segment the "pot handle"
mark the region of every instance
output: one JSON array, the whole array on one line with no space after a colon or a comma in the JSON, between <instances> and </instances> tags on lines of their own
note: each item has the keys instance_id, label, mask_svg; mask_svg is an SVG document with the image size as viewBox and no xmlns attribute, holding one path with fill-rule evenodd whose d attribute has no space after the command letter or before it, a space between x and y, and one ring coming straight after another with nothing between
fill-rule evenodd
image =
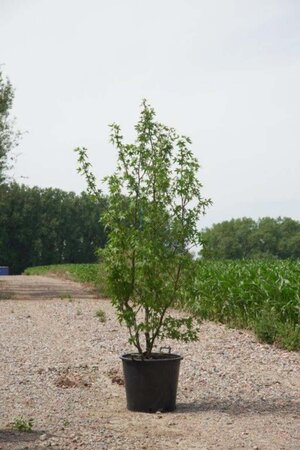
<instances>
[{"instance_id":1,"label":"pot handle","mask_svg":"<svg viewBox=\"0 0 300 450\"><path fill-rule=\"evenodd\" d=\"M163 352L162 350L167 349L168 350L168 354L172 353L171 352L171 347L169 346L163 346L165 347L160 347L160 353L164 353Z\"/></svg>"}]
</instances>

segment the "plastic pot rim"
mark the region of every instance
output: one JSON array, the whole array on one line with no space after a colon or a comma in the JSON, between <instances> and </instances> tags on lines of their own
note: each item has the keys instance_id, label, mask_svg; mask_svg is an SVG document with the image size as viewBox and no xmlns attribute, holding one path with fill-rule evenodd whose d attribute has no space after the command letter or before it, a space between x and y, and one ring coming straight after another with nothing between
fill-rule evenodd
<instances>
[{"instance_id":1,"label":"plastic pot rim","mask_svg":"<svg viewBox=\"0 0 300 450\"><path fill-rule=\"evenodd\" d=\"M183 360L183 356L173 353L161 353L157 352L151 354L155 356L154 358L146 358L142 359L140 354L138 353L126 353L122 355L119 357L122 361L147 363L157 363L165 361Z\"/></svg>"}]
</instances>

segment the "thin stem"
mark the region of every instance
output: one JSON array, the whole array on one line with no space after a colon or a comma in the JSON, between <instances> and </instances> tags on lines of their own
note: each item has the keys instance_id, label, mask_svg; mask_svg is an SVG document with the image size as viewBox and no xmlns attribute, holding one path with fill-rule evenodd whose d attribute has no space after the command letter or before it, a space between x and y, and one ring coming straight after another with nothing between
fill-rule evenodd
<instances>
[{"instance_id":1,"label":"thin stem","mask_svg":"<svg viewBox=\"0 0 300 450\"><path fill-rule=\"evenodd\" d=\"M145 317L146 329L145 333L146 345L146 353L147 357L149 357L151 353L152 348L151 343L150 335L148 327L149 327L149 308L147 307L145 307Z\"/></svg>"}]
</instances>

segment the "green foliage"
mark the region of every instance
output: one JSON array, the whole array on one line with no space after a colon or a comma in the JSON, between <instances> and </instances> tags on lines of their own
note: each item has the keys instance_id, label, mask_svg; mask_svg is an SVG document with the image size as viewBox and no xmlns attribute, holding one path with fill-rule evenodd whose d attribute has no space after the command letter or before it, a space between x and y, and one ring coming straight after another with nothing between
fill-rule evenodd
<instances>
[{"instance_id":1,"label":"green foliage","mask_svg":"<svg viewBox=\"0 0 300 450\"><path fill-rule=\"evenodd\" d=\"M268 258L285 259L290 258L295 259L300 258L300 222L294 220L290 218L278 218L276 219L265 217L256 222L251 218L234 219L213 225L210 229L205 229L202 233L202 245L201 256L206 259L242 259L247 258L256 259Z\"/></svg>"},{"instance_id":2,"label":"green foliage","mask_svg":"<svg viewBox=\"0 0 300 450\"><path fill-rule=\"evenodd\" d=\"M237 327L246 327L254 330L260 340L269 343L274 343L288 349L295 349L300 348L300 333L299 329L300 319L300 261L257 260L231 261L201 261L196 262L197 267L195 280L191 287L191 293L186 304L192 311L204 319L219 321Z\"/></svg>"},{"instance_id":3,"label":"green foliage","mask_svg":"<svg viewBox=\"0 0 300 450\"><path fill-rule=\"evenodd\" d=\"M12 425L14 429L19 431L26 432L31 432L33 427L33 422L34 422L32 418L28 419L23 418L22 416L18 418L15 418Z\"/></svg>"},{"instance_id":4,"label":"green foliage","mask_svg":"<svg viewBox=\"0 0 300 450\"><path fill-rule=\"evenodd\" d=\"M103 323L106 322L106 316L105 311L103 311L100 307L96 312L96 316L99 320L99 321Z\"/></svg>"},{"instance_id":5,"label":"green foliage","mask_svg":"<svg viewBox=\"0 0 300 450\"><path fill-rule=\"evenodd\" d=\"M13 160L11 152L17 144L19 136L19 133L14 131L13 121L9 119L9 115L12 108L14 95L14 91L12 86L10 82L4 78L3 74L0 71L0 186L6 178L7 174L7 170L11 168L12 162Z\"/></svg>"},{"instance_id":6,"label":"green foliage","mask_svg":"<svg viewBox=\"0 0 300 450\"><path fill-rule=\"evenodd\" d=\"M32 188L12 183L13 184L0 186L0 265L8 265L12 273L21 273L27 266L67 263L88 263L97 261L96 248L105 246L106 236L104 228L99 222L99 218L107 206L104 198L92 201L88 195L84 193L79 196L73 193L51 188L43 189L36 187Z\"/></svg>"},{"instance_id":7,"label":"green foliage","mask_svg":"<svg viewBox=\"0 0 300 450\"><path fill-rule=\"evenodd\" d=\"M186 295L187 287L194 265L189 252L192 247L199 244L198 220L210 202L202 197L201 185L197 178L199 166L189 147L191 143L189 138L178 135L176 131L156 121L154 110L143 100L140 118L135 128L137 135L134 144L124 144L120 128L117 124L111 124L111 140L118 150L118 160L116 172L105 179L109 187L108 208L101 219L109 231L108 244L101 253L106 268L108 288L119 319L126 324L130 335L129 342L135 346L139 353L149 357L155 342L159 337L168 336L178 339L191 340L197 337L190 321L173 321L168 314L169 308ZM90 165L86 160L86 149L77 149L81 173L87 174ZM94 178L86 175L89 191L95 190Z\"/></svg>"},{"instance_id":8,"label":"green foliage","mask_svg":"<svg viewBox=\"0 0 300 450\"><path fill-rule=\"evenodd\" d=\"M90 197L95 201L97 201L100 197L101 199L102 194L101 192L97 187L96 177L94 175L91 171L91 165L88 160L87 157L87 149L83 147L81 148L77 147L74 151L78 154L78 167L77 172L84 176L86 178L88 190L87 191Z\"/></svg>"},{"instance_id":9,"label":"green foliage","mask_svg":"<svg viewBox=\"0 0 300 450\"><path fill-rule=\"evenodd\" d=\"M39 266L27 268L24 272L25 275L44 275L48 273L51 273L59 275L68 275L74 279L74 280L87 283L96 281L98 272L98 266L95 264L62 264L58 265L53 265Z\"/></svg>"},{"instance_id":10,"label":"green foliage","mask_svg":"<svg viewBox=\"0 0 300 450\"><path fill-rule=\"evenodd\" d=\"M300 349L300 324L295 324L288 322L279 324L276 339L276 344L281 347L291 351Z\"/></svg>"},{"instance_id":11,"label":"green foliage","mask_svg":"<svg viewBox=\"0 0 300 450\"><path fill-rule=\"evenodd\" d=\"M256 335L259 341L269 344L273 344L276 340L278 332L278 323L274 317L274 315L267 312L263 312L260 317L258 317L253 327Z\"/></svg>"},{"instance_id":12,"label":"green foliage","mask_svg":"<svg viewBox=\"0 0 300 450\"><path fill-rule=\"evenodd\" d=\"M271 314L263 313L257 320L253 325L254 331L258 339L262 342L270 344L275 344L280 347L291 351L300 349L300 324L295 324L289 321L282 322L279 318Z\"/></svg>"}]
</instances>

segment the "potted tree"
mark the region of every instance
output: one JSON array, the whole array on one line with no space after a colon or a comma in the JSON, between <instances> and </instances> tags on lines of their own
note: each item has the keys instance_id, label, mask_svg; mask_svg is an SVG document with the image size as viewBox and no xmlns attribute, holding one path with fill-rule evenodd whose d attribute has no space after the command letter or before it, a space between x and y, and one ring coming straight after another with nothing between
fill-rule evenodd
<instances>
[{"instance_id":1,"label":"potted tree","mask_svg":"<svg viewBox=\"0 0 300 450\"><path fill-rule=\"evenodd\" d=\"M202 197L201 190L202 186L197 177L199 166L189 147L192 141L187 137L178 135L176 131L156 121L154 109L144 99L138 122L135 127L137 136L134 144L125 144L118 124L111 124L111 141L118 149L118 161L115 173L105 178L109 186L108 207L102 219L108 231L108 242L101 254L106 272L109 292L116 310L119 321L126 324L129 334L129 343L135 347L135 351L122 356L128 410L149 412L175 410L177 383L181 356L156 350L157 343L166 337L188 342L197 339L197 327L192 317L179 317L170 313L170 308L184 301L194 272L194 263L189 250L200 243L198 221L211 201ZM97 192L94 176L90 173L86 150L78 147L79 172L85 174L90 192Z\"/></svg>"}]
</instances>

